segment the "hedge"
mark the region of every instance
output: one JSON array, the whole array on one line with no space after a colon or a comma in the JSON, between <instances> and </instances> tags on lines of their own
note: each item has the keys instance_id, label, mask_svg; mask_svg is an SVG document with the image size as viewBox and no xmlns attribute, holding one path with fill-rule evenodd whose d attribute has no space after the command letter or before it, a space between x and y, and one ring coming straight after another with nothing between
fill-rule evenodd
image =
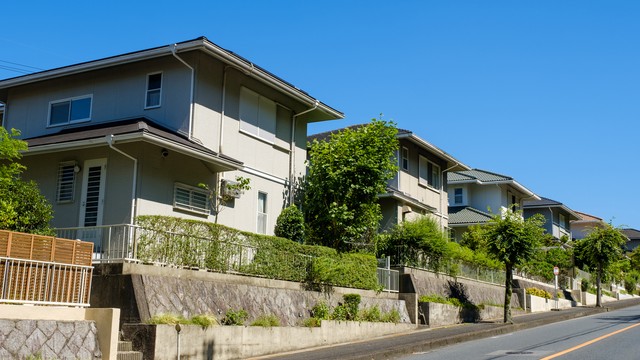
<instances>
[{"instance_id":1,"label":"hedge","mask_svg":"<svg viewBox=\"0 0 640 360\"><path fill-rule=\"evenodd\" d=\"M223 272L231 271L275 279L366 289L378 289L376 270L378 262L374 256L362 254L340 254L334 249L322 246L306 245L287 239L241 231L221 225L202 221L163 216L139 216L136 220L140 229L138 235L137 258L143 262L172 264L180 266L200 268Z\"/></svg>"}]
</instances>

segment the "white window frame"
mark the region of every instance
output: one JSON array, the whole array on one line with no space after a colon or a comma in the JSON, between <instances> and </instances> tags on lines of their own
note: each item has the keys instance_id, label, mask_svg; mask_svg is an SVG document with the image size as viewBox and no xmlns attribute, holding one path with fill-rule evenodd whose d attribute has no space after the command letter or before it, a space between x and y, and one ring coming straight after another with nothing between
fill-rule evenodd
<instances>
[{"instance_id":1,"label":"white window frame","mask_svg":"<svg viewBox=\"0 0 640 360\"><path fill-rule=\"evenodd\" d=\"M258 191L257 203L256 232L260 234L265 234L268 227L268 193L262 191ZM264 209L260 209L260 199L261 195L264 195ZM262 223L264 227L263 229L260 228L261 222L261 216L263 219Z\"/></svg>"},{"instance_id":2,"label":"white window frame","mask_svg":"<svg viewBox=\"0 0 640 360\"><path fill-rule=\"evenodd\" d=\"M430 161L424 156L420 155L419 158L419 166L418 177L420 185L426 186L439 191L441 188L441 171L440 166ZM425 172L427 178L423 177L423 169ZM431 166L431 174L429 174L429 166ZM429 181L429 176L431 176L431 184ZM427 169L424 169L425 165ZM435 170L435 176L433 175Z\"/></svg>"},{"instance_id":3,"label":"white window frame","mask_svg":"<svg viewBox=\"0 0 640 360\"><path fill-rule=\"evenodd\" d=\"M240 118L239 125L240 132L271 144L275 144L276 138L277 114L278 104L274 101L246 87L241 87L240 91L239 118ZM257 104L253 103L257 100ZM254 110L251 106L255 107Z\"/></svg>"},{"instance_id":4,"label":"white window frame","mask_svg":"<svg viewBox=\"0 0 640 360\"><path fill-rule=\"evenodd\" d=\"M567 228L566 224L567 226L566 217L561 213L559 213L559 219L558 223L560 227L561 228L566 230Z\"/></svg>"},{"instance_id":5,"label":"white window frame","mask_svg":"<svg viewBox=\"0 0 640 360\"><path fill-rule=\"evenodd\" d=\"M403 146L401 149L400 166L402 170L408 171L409 165L409 150L408 148Z\"/></svg>"},{"instance_id":6,"label":"white window frame","mask_svg":"<svg viewBox=\"0 0 640 360\"><path fill-rule=\"evenodd\" d=\"M75 191L76 175L79 170L76 161L67 161L59 163L58 169L57 182L56 197L56 201L58 204L73 203L75 199ZM61 197L66 194L69 194L69 196ZM70 175L70 179L65 177L67 177ZM65 191L63 192L63 188Z\"/></svg>"},{"instance_id":7,"label":"white window frame","mask_svg":"<svg viewBox=\"0 0 640 360\"><path fill-rule=\"evenodd\" d=\"M163 85L164 79L163 72L154 72L152 73L148 73L146 77L145 94L145 105L144 109L151 109L158 108L162 106L162 101ZM150 77L154 75L160 74L160 88L149 89L149 83ZM154 105L149 105L149 93L153 91L158 91L158 104Z\"/></svg>"},{"instance_id":8,"label":"white window frame","mask_svg":"<svg viewBox=\"0 0 640 360\"><path fill-rule=\"evenodd\" d=\"M93 94L86 94L79 96L73 97L51 101L49 102L48 111L48 127L54 127L90 121L92 116L93 98ZM89 112L88 117L77 119L71 119L72 105L74 101L82 100L89 99L90 101ZM51 122L52 111L52 107L57 104L61 104L69 101L69 111L66 122L53 124Z\"/></svg>"},{"instance_id":9,"label":"white window frame","mask_svg":"<svg viewBox=\"0 0 640 360\"><path fill-rule=\"evenodd\" d=\"M199 214L208 215L211 213L211 207L208 192L203 189L181 183L174 183L173 201L173 205L174 209L191 212ZM178 191L183 191L188 192L188 196L189 198L187 203L178 202L177 199ZM204 202L204 206L198 206L197 202L194 199L194 195L203 196L205 200Z\"/></svg>"}]
</instances>

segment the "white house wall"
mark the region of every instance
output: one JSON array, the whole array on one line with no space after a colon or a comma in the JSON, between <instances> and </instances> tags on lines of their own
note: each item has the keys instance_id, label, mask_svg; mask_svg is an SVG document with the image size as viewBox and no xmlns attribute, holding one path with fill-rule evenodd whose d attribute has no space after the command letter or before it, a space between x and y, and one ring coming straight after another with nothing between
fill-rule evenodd
<instances>
[{"instance_id":1,"label":"white house wall","mask_svg":"<svg viewBox=\"0 0 640 360\"><path fill-rule=\"evenodd\" d=\"M469 188L470 197L469 198L470 206L479 210L487 212L490 210L492 213L496 214L500 213L500 208L505 205L503 198L503 192L505 193L504 197L506 200L506 191L497 185L483 185L471 184Z\"/></svg>"}]
</instances>

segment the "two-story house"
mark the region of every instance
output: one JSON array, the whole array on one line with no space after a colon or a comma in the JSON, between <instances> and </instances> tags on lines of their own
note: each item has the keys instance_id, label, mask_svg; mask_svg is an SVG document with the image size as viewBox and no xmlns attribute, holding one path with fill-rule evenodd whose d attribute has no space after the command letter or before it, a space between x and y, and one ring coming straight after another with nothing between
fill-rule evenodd
<instances>
[{"instance_id":1,"label":"two-story house","mask_svg":"<svg viewBox=\"0 0 640 360\"><path fill-rule=\"evenodd\" d=\"M573 240L580 240L585 238L595 227L607 225L601 218L583 212L575 211L575 212L579 218L574 220L571 220L570 224L571 232L571 236Z\"/></svg>"},{"instance_id":2,"label":"two-story house","mask_svg":"<svg viewBox=\"0 0 640 360\"><path fill-rule=\"evenodd\" d=\"M542 214L546 220L545 224L543 226L547 234L551 234L554 239L558 240L565 236L569 240L571 240L571 221L580 219L579 215L565 205L557 201L543 197L539 200L525 200L523 206L523 214L524 218L528 218L536 214Z\"/></svg>"},{"instance_id":3,"label":"two-story house","mask_svg":"<svg viewBox=\"0 0 640 360\"><path fill-rule=\"evenodd\" d=\"M479 169L456 171L449 173L448 180L449 214L449 226L451 230L451 238L458 242L471 225L486 223L494 216L501 213L506 209L510 208L518 210L523 208L523 200L540 200L540 197L511 177Z\"/></svg>"},{"instance_id":4,"label":"two-story house","mask_svg":"<svg viewBox=\"0 0 640 360\"><path fill-rule=\"evenodd\" d=\"M250 190L232 194L235 198L219 213L218 222L238 229L272 235L276 218L289 200L291 181L305 172L307 123L342 118L343 114L248 60L201 38L12 78L0 81L0 102L4 107L4 127L19 129L30 146L22 161L28 167L24 177L37 181L43 193L53 206L55 216L52 225L58 228L73 227L91 228L102 225L133 224L137 215L165 215L211 221L215 219L213 199L199 184L207 184L210 188L225 191L225 183L234 181L239 176L250 179Z\"/></svg>"},{"instance_id":5,"label":"two-story house","mask_svg":"<svg viewBox=\"0 0 640 360\"><path fill-rule=\"evenodd\" d=\"M397 136L399 147L395 155L398 162L398 171L388 183L386 192L378 196L383 216L379 229L383 231L406 220L411 220L421 216L429 215L434 217L439 223L443 229L447 228L449 219L447 201L447 172L457 170L469 170L470 168L441 149L421 138L409 130L398 129ZM309 136L308 141L327 139L331 133L340 130L334 130ZM356 128L363 125L355 125L348 128Z\"/></svg>"}]
</instances>

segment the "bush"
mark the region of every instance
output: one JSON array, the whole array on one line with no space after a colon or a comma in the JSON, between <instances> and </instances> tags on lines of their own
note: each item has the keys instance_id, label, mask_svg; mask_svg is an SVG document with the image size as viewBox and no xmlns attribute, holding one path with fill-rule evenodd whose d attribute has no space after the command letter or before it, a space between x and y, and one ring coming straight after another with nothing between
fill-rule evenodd
<instances>
[{"instance_id":1,"label":"bush","mask_svg":"<svg viewBox=\"0 0 640 360\"><path fill-rule=\"evenodd\" d=\"M547 291L542 289L536 288L527 288L526 291L527 294L540 297L547 299L551 299L552 298L551 294Z\"/></svg>"},{"instance_id":2,"label":"bush","mask_svg":"<svg viewBox=\"0 0 640 360\"><path fill-rule=\"evenodd\" d=\"M381 321L382 315L378 306L374 305L373 307L361 309L359 313L357 319L361 321L374 322L379 322Z\"/></svg>"},{"instance_id":3,"label":"bush","mask_svg":"<svg viewBox=\"0 0 640 360\"><path fill-rule=\"evenodd\" d=\"M625 275L624 280L624 285L625 289L629 294L633 294L637 292L637 285L640 279L640 274L637 270L633 270L631 271Z\"/></svg>"},{"instance_id":4,"label":"bush","mask_svg":"<svg viewBox=\"0 0 640 360\"><path fill-rule=\"evenodd\" d=\"M168 325L183 324L189 324L189 320L188 320L181 315L177 315L173 314L164 313L155 315L146 321L147 324L158 325L164 324Z\"/></svg>"},{"instance_id":5,"label":"bush","mask_svg":"<svg viewBox=\"0 0 640 360\"><path fill-rule=\"evenodd\" d=\"M337 286L374 290L378 288L377 269L377 260L373 255L350 253L348 254L343 254L333 257L328 257L324 256L311 259L311 268L309 272L307 282L315 284L325 284Z\"/></svg>"},{"instance_id":6,"label":"bush","mask_svg":"<svg viewBox=\"0 0 640 360\"><path fill-rule=\"evenodd\" d=\"M221 320L221 324L226 325L244 325L244 323L248 317L248 313L244 309L236 310L229 309L227 310L223 319Z\"/></svg>"},{"instance_id":7,"label":"bush","mask_svg":"<svg viewBox=\"0 0 640 360\"><path fill-rule=\"evenodd\" d=\"M315 318L316 317L311 317L306 319L305 319L302 324L305 327L320 327L321 325L321 319Z\"/></svg>"},{"instance_id":8,"label":"bush","mask_svg":"<svg viewBox=\"0 0 640 360\"><path fill-rule=\"evenodd\" d=\"M418 302L421 303L435 303L450 304L450 302L445 298L439 295L435 294L430 294L432 295L423 295L419 297Z\"/></svg>"},{"instance_id":9,"label":"bush","mask_svg":"<svg viewBox=\"0 0 640 360\"><path fill-rule=\"evenodd\" d=\"M305 227L303 214L295 205L291 205L283 210L278 217L276 223L274 231L276 236L288 239L300 243L304 243L304 227Z\"/></svg>"},{"instance_id":10,"label":"bush","mask_svg":"<svg viewBox=\"0 0 640 360\"><path fill-rule=\"evenodd\" d=\"M281 326L280 325L280 320L274 315L263 315L259 317L252 323L251 322L251 326L273 327Z\"/></svg>"},{"instance_id":11,"label":"bush","mask_svg":"<svg viewBox=\"0 0 640 360\"><path fill-rule=\"evenodd\" d=\"M320 301L312 308L311 312L313 317L319 320L325 320L330 318L330 313L331 311L329 307L324 301Z\"/></svg>"},{"instance_id":12,"label":"bush","mask_svg":"<svg viewBox=\"0 0 640 360\"><path fill-rule=\"evenodd\" d=\"M190 320L190 323L194 325L198 325L205 329L212 326L217 325L219 324L217 319L215 316L206 314L201 314L203 315L197 315L193 316Z\"/></svg>"},{"instance_id":13,"label":"bush","mask_svg":"<svg viewBox=\"0 0 640 360\"><path fill-rule=\"evenodd\" d=\"M388 322L396 324L400 322L400 315L397 309L396 310L395 308L390 311L386 313L382 314L381 319L382 322Z\"/></svg>"}]
</instances>

